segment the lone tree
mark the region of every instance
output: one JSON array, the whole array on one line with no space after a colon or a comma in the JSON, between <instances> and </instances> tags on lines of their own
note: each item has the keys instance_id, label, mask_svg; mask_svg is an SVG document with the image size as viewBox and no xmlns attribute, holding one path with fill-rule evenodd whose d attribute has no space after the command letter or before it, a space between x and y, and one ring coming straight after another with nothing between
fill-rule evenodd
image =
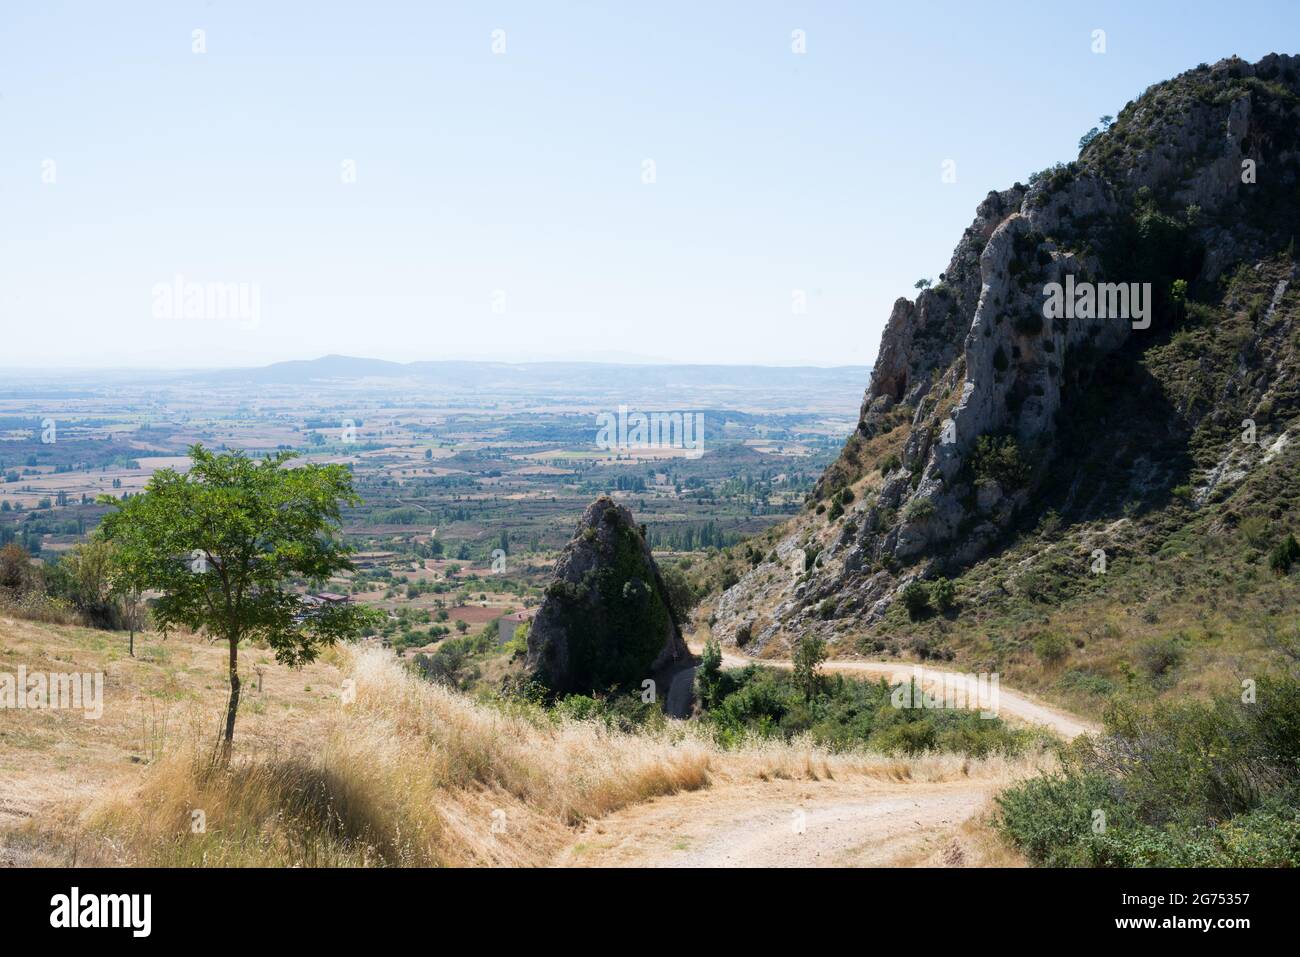
<instances>
[{"instance_id":1,"label":"lone tree","mask_svg":"<svg viewBox=\"0 0 1300 957\"><path fill-rule=\"evenodd\" d=\"M230 691L221 750L222 761L229 760L240 694L237 647L246 639L265 639L281 663L296 668L315 659L321 647L358 633L372 618L370 611L345 604L308 608L287 586L295 578L316 583L352 566L346 548L338 539L341 504L359 503L349 471L340 465L283 467L295 454L282 452L255 462L240 452L217 454L197 444L189 450L193 465L185 475L168 468L155 472L143 493L122 501L108 499L118 509L104 518L100 533L115 544L123 583L139 590L161 590L153 615L160 628L182 625L228 642Z\"/></svg>"},{"instance_id":2,"label":"lone tree","mask_svg":"<svg viewBox=\"0 0 1300 957\"><path fill-rule=\"evenodd\" d=\"M819 692L821 684L821 665L826 661L828 654L825 641L818 636L810 634L801 638L797 644L793 661L793 674L796 685L803 691L806 701L811 701Z\"/></svg>"}]
</instances>

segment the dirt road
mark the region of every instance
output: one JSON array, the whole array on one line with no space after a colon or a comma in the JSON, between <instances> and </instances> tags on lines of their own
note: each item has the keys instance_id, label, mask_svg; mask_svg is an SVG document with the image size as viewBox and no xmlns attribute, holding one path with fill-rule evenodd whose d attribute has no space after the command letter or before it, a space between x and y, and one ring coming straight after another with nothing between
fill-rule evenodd
<instances>
[{"instance_id":1,"label":"dirt road","mask_svg":"<svg viewBox=\"0 0 1300 957\"><path fill-rule=\"evenodd\" d=\"M555 859L556 866L753 867L884 866L970 863L961 832L1001 788L1028 769L1018 773L958 776L943 781L891 780L849 775L843 779L719 781L713 788L639 804L586 825L578 839ZM1095 724L1009 689L999 687L997 714L1006 719L1041 725L1068 739L1099 730ZM843 660L826 662L823 670L904 681L915 674L911 664ZM790 661L758 661L734 654L723 654L723 667L734 668L754 663L777 668L791 668ZM693 669L677 675L669 694L680 712ZM920 679L926 688L954 673L926 667Z\"/></svg>"},{"instance_id":2,"label":"dirt road","mask_svg":"<svg viewBox=\"0 0 1300 957\"><path fill-rule=\"evenodd\" d=\"M1040 702L1026 694L999 685L997 713L999 717L1045 726L1068 740L1086 733L1095 733L1100 729L1095 723ZM922 684L928 687L931 682L956 673L941 669L898 662L877 662L853 660L831 660L824 663L823 671L830 673L847 673L875 677L884 677L891 682L908 680L916 667L922 667ZM726 668L737 668L752 664L785 669L793 667L788 660L761 660L724 652L722 665ZM692 651L698 655L702 649L692 645Z\"/></svg>"},{"instance_id":3,"label":"dirt road","mask_svg":"<svg viewBox=\"0 0 1300 957\"><path fill-rule=\"evenodd\" d=\"M978 811L999 786L995 780L893 784L858 779L851 781L768 781L711 789L639 805L588 825L581 837L555 862L561 866L740 867L886 866L927 859L952 842L951 832Z\"/></svg>"}]
</instances>

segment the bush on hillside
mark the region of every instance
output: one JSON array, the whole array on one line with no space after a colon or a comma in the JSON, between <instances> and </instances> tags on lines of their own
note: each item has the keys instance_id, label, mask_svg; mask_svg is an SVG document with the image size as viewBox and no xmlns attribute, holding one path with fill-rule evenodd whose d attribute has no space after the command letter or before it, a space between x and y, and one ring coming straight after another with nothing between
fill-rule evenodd
<instances>
[{"instance_id":1,"label":"bush on hillside","mask_svg":"<svg viewBox=\"0 0 1300 957\"><path fill-rule=\"evenodd\" d=\"M913 581L904 588L901 595L904 606L912 620L917 620L925 616L930 610L930 591L922 581Z\"/></svg>"},{"instance_id":2,"label":"bush on hillside","mask_svg":"<svg viewBox=\"0 0 1300 957\"><path fill-rule=\"evenodd\" d=\"M1034 862L1051 866L1295 866L1300 865L1300 681L1292 674L1259 677L1255 696L1224 695L1209 703L1117 703L1107 711L1104 735L1080 740L1064 753L1061 771L1014 786L999 797L999 827Z\"/></svg>"}]
</instances>

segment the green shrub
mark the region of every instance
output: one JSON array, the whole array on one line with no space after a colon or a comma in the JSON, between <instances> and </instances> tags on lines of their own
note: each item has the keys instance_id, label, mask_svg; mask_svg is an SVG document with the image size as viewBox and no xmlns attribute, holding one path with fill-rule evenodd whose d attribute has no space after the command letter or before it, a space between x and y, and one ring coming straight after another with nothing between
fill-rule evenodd
<instances>
[{"instance_id":1,"label":"green shrub","mask_svg":"<svg viewBox=\"0 0 1300 957\"><path fill-rule=\"evenodd\" d=\"M999 796L999 827L1032 861L1053 866L1295 866L1300 860L1300 680L1293 674L1259 676L1254 700L1244 702L1238 694L1224 695L1208 703L1190 702L1176 704L1115 702L1106 711L1104 736L1079 739L1063 753L1061 771L1016 785Z\"/></svg>"},{"instance_id":2,"label":"green shrub","mask_svg":"<svg viewBox=\"0 0 1300 957\"><path fill-rule=\"evenodd\" d=\"M941 577L934 582L931 589L931 598L935 607L942 612L947 612L956 606L956 585L946 578Z\"/></svg>"},{"instance_id":3,"label":"green shrub","mask_svg":"<svg viewBox=\"0 0 1300 957\"><path fill-rule=\"evenodd\" d=\"M1054 664L1064 660L1069 652L1069 643L1065 637L1055 632L1045 632L1038 635L1033 642L1033 648L1036 655L1045 663Z\"/></svg>"},{"instance_id":4,"label":"green shrub","mask_svg":"<svg viewBox=\"0 0 1300 957\"><path fill-rule=\"evenodd\" d=\"M1293 534L1289 533L1285 539L1276 545L1270 552L1269 563L1271 569L1284 575L1289 573L1293 565L1300 557L1300 545Z\"/></svg>"},{"instance_id":5,"label":"green shrub","mask_svg":"<svg viewBox=\"0 0 1300 957\"><path fill-rule=\"evenodd\" d=\"M841 675L817 676L812 697L805 697L805 687L794 674L750 666L742 670L721 672L713 705L704 714L704 723L723 747L736 746L751 738L791 739L806 734L818 745L834 751L868 750L914 755L930 751L946 751L981 756L997 753L1012 755L1020 753L1036 739L1032 732L1010 728L998 719L982 719L975 710L896 708L891 703L892 688L885 682L855 680Z\"/></svg>"},{"instance_id":6,"label":"green shrub","mask_svg":"<svg viewBox=\"0 0 1300 957\"><path fill-rule=\"evenodd\" d=\"M904 518L910 522L921 522L932 518L935 514L935 506L931 500L924 498L916 498L911 501L904 510Z\"/></svg>"},{"instance_id":7,"label":"green shrub","mask_svg":"<svg viewBox=\"0 0 1300 957\"><path fill-rule=\"evenodd\" d=\"M901 596L904 606L912 620L917 620L925 616L930 610L930 593L928 587L920 580L909 583L903 590Z\"/></svg>"},{"instance_id":8,"label":"green shrub","mask_svg":"<svg viewBox=\"0 0 1300 957\"><path fill-rule=\"evenodd\" d=\"M974 473L977 479L995 479L1005 491L1023 487L1028 481L1031 472L1028 464L1023 460L1014 437L1008 435L1002 436L982 435L977 440L971 460Z\"/></svg>"},{"instance_id":9,"label":"green shrub","mask_svg":"<svg viewBox=\"0 0 1300 957\"><path fill-rule=\"evenodd\" d=\"M1164 677L1177 668L1182 662L1185 656L1183 642L1179 637L1169 636L1147 641L1138 646L1137 657L1139 665L1149 678L1156 680Z\"/></svg>"}]
</instances>

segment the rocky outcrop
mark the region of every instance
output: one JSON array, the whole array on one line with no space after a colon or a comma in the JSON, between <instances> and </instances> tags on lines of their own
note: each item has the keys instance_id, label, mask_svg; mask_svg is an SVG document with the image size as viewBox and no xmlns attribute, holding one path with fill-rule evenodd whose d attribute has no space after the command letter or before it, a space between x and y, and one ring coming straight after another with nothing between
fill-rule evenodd
<instances>
[{"instance_id":1,"label":"rocky outcrop","mask_svg":"<svg viewBox=\"0 0 1300 957\"><path fill-rule=\"evenodd\" d=\"M1043 171L1024 184L987 195L935 287L893 304L857 427L842 456L822 477L808 505L820 508L790 525L770 561L757 566L718 601L713 630L725 640L749 637L760 645L783 630L824 631L847 609L860 621L880 618L906 583L972 562L1002 536L1036 494L1049 467L1059 457L1058 424L1065 400L1117 351L1157 341L1182 319L1184 297L1211 294L1227 268L1277 254L1300 221L1300 57L1271 55L1253 65L1236 58L1196 69L1148 90L1080 151L1079 160ZM1145 320L1132 299L1123 315L1059 315L1045 308L1053 284L1133 284L1149 295ZM897 428L906 430L895 465L866 460L862 450ZM790 575L785 555L812 550L817 556L802 574ZM1206 494L1235 468L1227 460L1197 494ZM851 506L826 510L845 487L856 489ZM879 467L884 478L864 495L865 477Z\"/></svg>"},{"instance_id":2,"label":"rocky outcrop","mask_svg":"<svg viewBox=\"0 0 1300 957\"><path fill-rule=\"evenodd\" d=\"M647 678L666 691L669 677L690 659L675 612L642 531L629 510L603 495L586 508L572 540L563 549L543 603L529 631L525 664L528 673L558 694L639 688Z\"/></svg>"}]
</instances>

